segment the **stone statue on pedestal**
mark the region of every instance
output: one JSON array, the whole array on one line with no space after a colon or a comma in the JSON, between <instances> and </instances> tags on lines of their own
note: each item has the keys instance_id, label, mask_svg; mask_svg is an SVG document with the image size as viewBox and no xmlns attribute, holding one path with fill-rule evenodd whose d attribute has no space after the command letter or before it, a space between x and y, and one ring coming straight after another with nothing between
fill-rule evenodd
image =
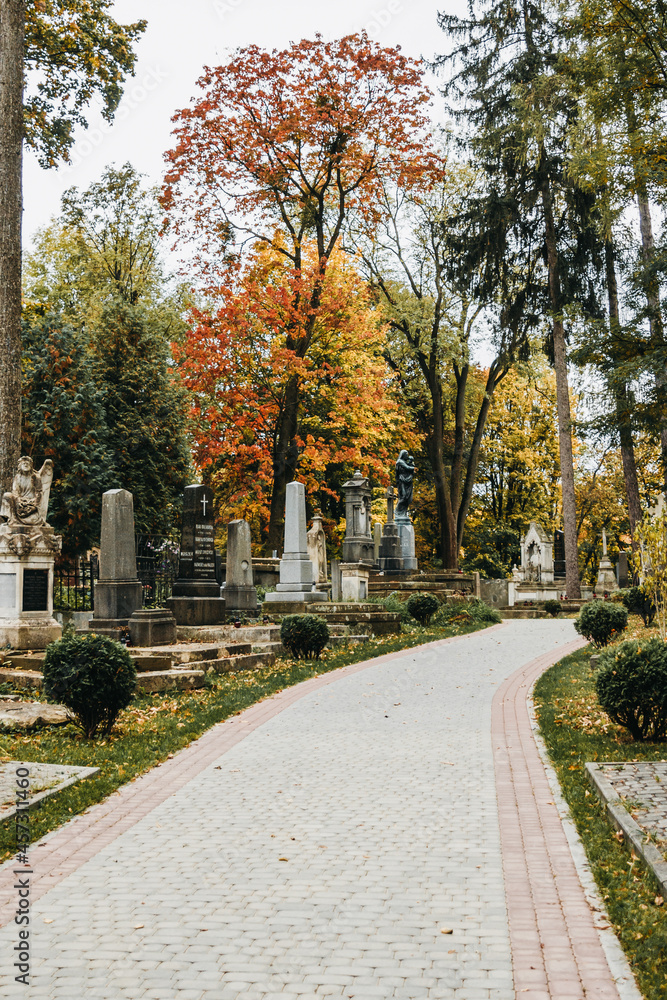
<instances>
[{"instance_id":1,"label":"stone statue on pedestal","mask_svg":"<svg viewBox=\"0 0 667 1000\"><path fill-rule=\"evenodd\" d=\"M32 458L24 456L19 459L17 472L13 480L11 491L4 494L0 508L0 516L11 526L25 525L30 526L45 526L51 485L53 478L53 462L47 459L39 472L35 472Z\"/></svg>"},{"instance_id":2,"label":"stone statue on pedestal","mask_svg":"<svg viewBox=\"0 0 667 1000\"><path fill-rule=\"evenodd\" d=\"M415 470L414 458L405 450L400 451L396 464L396 482L398 497L398 501L395 515L397 520L402 519L409 519L408 511L412 499Z\"/></svg>"}]
</instances>

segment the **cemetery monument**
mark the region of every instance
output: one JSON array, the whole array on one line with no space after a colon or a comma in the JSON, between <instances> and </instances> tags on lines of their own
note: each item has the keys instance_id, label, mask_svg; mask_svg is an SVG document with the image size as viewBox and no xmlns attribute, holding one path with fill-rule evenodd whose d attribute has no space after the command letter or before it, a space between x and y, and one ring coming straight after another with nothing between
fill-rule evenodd
<instances>
[{"instance_id":1,"label":"cemetery monument","mask_svg":"<svg viewBox=\"0 0 667 1000\"><path fill-rule=\"evenodd\" d=\"M286 488L284 539L284 551L280 563L280 579L276 592L266 593L265 603L307 603L326 600L326 595L316 590L314 581L313 566L308 554L306 533L305 490L304 484L297 482L290 482Z\"/></svg>"},{"instance_id":2,"label":"cemetery monument","mask_svg":"<svg viewBox=\"0 0 667 1000\"><path fill-rule=\"evenodd\" d=\"M62 540L47 523L48 503L53 474L53 462L46 460L39 472L35 471L31 457L24 456L19 459L17 471L10 490L4 493L0 507L0 645L8 645L15 649L40 650L61 637L61 628L53 617L53 592L55 555L62 547Z\"/></svg>"},{"instance_id":3,"label":"cemetery monument","mask_svg":"<svg viewBox=\"0 0 667 1000\"><path fill-rule=\"evenodd\" d=\"M173 586L172 595L165 603L176 619L178 625L196 626L222 624L225 620L225 601L220 596L220 588L217 582L215 567L213 502L213 492L208 486L197 484L185 487L183 497L183 513L178 577Z\"/></svg>"},{"instance_id":4,"label":"cemetery monument","mask_svg":"<svg viewBox=\"0 0 667 1000\"><path fill-rule=\"evenodd\" d=\"M228 523L227 536L226 581L222 591L225 600L226 610L240 611L254 617L258 614L257 592L253 582L253 575L250 526L246 520L238 519Z\"/></svg>"}]
</instances>

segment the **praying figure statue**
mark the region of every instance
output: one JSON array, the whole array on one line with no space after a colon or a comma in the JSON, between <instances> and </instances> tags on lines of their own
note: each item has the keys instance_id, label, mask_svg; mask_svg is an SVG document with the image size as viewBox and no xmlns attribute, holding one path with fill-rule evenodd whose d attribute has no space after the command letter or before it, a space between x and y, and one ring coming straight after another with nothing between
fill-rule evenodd
<instances>
[{"instance_id":1,"label":"praying figure statue","mask_svg":"<svg viewBox=\"0 0 667 1000\"><path fill-rule=\"evenodd\" d=\"M38 473L34 469L33 460L27 456L22 456L19 460L16 474L13 480L11 491L4 494L0 508L0 518L4 518L10 527L21 525L42 527L46 524L46 520L51 483L53 478L53 464L50 458L46 460Z\"/></svg>"},{"instance_id":2,"label":"praying figure statue","mask_svg":"<svg viewBox=\"0 0 667 1000\"><path fill-rule=\"evenodd\" d=\"M413 488L413 481L415 473L415 465L413 456L409 454L407 450L401 450L396 463L396 482L398 497L398 502L396 507L395 516L397 518L409 519L408 509L412 500Z\"/></svg>"}]
</instances>

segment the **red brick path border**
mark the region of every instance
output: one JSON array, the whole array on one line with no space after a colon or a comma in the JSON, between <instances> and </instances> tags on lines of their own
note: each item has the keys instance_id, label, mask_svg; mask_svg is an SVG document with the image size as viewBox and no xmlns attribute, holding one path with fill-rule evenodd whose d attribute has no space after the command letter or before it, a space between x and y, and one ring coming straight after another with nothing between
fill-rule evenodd
<instances>
[{"instance_id":1,"label":"red brick path border","mask_svg":"<svg viewBox=\"0 0 667 1000\"><path fill-rule=\"evenodd\" d=\"M341 678L409 654L412 649L405 649L341 668L312 678L280 692L217 724L177 754L122 787L102 802L91 807L68 823L32 846L28 854L33 872L30 881L31 903L35 901L68 876L191 780L203 770L260 726L308 694ZM8 862L0 868L0 927L13 920L16 911L15 864ZM457 636L412 648L435 648L464 640L468 636ZM504 623L484 630L485 634L504 628Z\"/></svg>"},{"instance_id":2,"label":"red brick path border","mask_svg":"<svg viewBox=\"0 0 667 1000\"><path fill-rule=\"evenodd\" d=\"M514 673L497 691L492 704L492 733L501 840L516 1000L599 1000L618 1000L619 994L611 973L574 862L533 735L527 700L536 679L553 663L585 644L581 639L541 656Z\"/></svg>"}]
</instances>

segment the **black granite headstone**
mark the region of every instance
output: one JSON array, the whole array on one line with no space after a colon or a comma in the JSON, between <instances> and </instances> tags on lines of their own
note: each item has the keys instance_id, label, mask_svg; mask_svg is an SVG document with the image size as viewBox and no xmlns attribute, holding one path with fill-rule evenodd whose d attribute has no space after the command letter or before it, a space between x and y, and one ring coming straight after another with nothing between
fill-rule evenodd
<instances>
[{"instance_id":1,"label":"black granite headstone","mask_svg":"<svg viewBox=\"0 0 667 1000\"><path fill-rule=\"evenodd\" d=\"M624 588L628 587L629 583L628 555L626 551L620 551L619 554L617 568L617 581L620 588Z\"/></svg>"},{"instance_id":2,"label":"black granite headstone","mask_svg":"<svg viewBox=\"0 0 667 1000\"><path fill-rule=\"evenodd\" d=\"M36 569L25 569L23 576L23 584L22 607L22 611L48 611L48 570Z\"/></svg>"},{"instance_id":3,"label":"black granite headstone","mask_svg":"<svg viewBox=\"0 0 667 1000\"><path fill-rule=\"evenodd\" d=\"M220 597L220 591L216 576L214 540L213 492L209 487L202 485L192 485L185 488L183 500L183 514L178 579L174 582L173 593L176 596Z\"/></svg>"}]
</instances>

